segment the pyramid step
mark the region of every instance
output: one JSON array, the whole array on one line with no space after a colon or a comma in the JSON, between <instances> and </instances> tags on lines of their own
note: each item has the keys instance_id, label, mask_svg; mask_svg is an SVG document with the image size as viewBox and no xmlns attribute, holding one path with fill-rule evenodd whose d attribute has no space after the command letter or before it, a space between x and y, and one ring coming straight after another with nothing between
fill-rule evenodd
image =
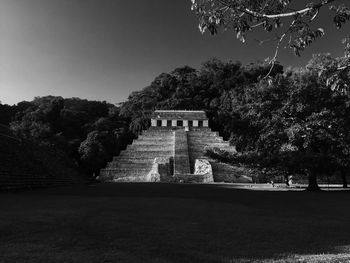
<instances>
[{"instance_id":1,"label":"pyramid step","mask_svg":"<svg viewBox=\"0 0 350 263\"><path fill-rule=\"evenodd\" d=\"M101 170L99 180L103 182L146 182L147 175L134 175L124 174L120 174L117 176L105 173L105 172Z\"/></svg>"},{"instance_id":2,"label":"pyramid step","mask_svg":"<svg viewBox=\"0 0 350 263\"><path fill-rule=\"evenodd\" d=\"M137 176L146 174L151 170L148 168L139 168L135 169L129 168L105 168L100 171L102 171L110 175L117 176L132 176L130 175Z\"/></svg>"},{"instance_id":3,"label":"pyramid step","mask_svg":"<svg viewBox=\"0 0 350 263\"><path fill-rule=\"evenodd\" d=\"M142 153L138 153L134 155L130 154L131 155L126 154L121 156L122 157L125 159L130 159L134 161L139 160L143 160L147 158L147 159L154 160L156 158L169 158L173 156L173 154L172 153L164 154L152 154Z\"/></svg>"},{"instance_id":4,"label":"pyramid step","mask_svg":"<svg viewBox=\"0 0 350 263\"><path fill-rule=\"evenodd\" d=\"M218 132L193 132L191 131L187 134L190 136L196 137L197 136L211 136L215 137L220 135L219 134Z\"/></svg>"},{"instance_id":5,"label":"pyramid step","mask_svg":"<svg viewBox=\"0 0 350 263\"><path fill-rule=\"evenodd\" d=\"M191 140L222 140L224 139L220 136L209 136L205 135L195 136L190 136L192 135L188 136L188 139Z\"/></svg>"},{"instance_id":6,"label":"pyramid step","mask_svg":"<svg viewBox=\"0 0 350 263\"><path fill-rule=\"evenodd\" d=\"M123 162L128 163L126 162L133 163L137 163L154 162L152 161L156 158L150 157L141 157L137 156L131 157L120 156L117 156L113 157L113 162Z\"/></svg>"},{"instance_id":7,"label":"pyramid step","mask_svg":"<svg viewBox=\"0 0 350 263\"><path fill-rule=\"evenodd\" d=\"M141 167L137 168L133 167L119 167L115 168L112 168L107 170L112 170L116 172L129 172L127 171L136 172L144 172L149 170L149 168L147 167Z\"/></svg>"},{"instance_id":8,"label":"pyramid step","mask_svg":"<svg viewBox=\"0 0 350 263\"><path fill-rule=\"evenodd\" d=\"M165 136L173 136L173 131L164 131L152 130L148 130L144 132L140 135L150 135Z\"/></svg>"},{"instance_id":9,"label":"pyramid step","mask_svg":"<svg viewBox=\"0 0 350 263\"><path fill-rule=\"evenodd\" d=\"M120 156L127 157L135 157L139 158L144 157L161 157L170 155L174 154L172 150L166 150L148 151L131 150L127 150L127 151L121 153Z\"/></svg>"},{"instance_id":10,"label":"pyramid step","mask_svg":"<svg viewBox=\"0 0 350 263\"><path fill-rule=\"evenodd\" d=\"M191 149L199 149L207 147L217 147L221 148L219 147L228 148L233 148L233 146L229 146L231 145L227 142L215 142L213 143L204 144L206 143L201 144L191 143L189 145L190 150Z\"/></svg>"},{"instance_id":11,"label":"pyramid step","mask_svg":"<svg viewBox=\"0 0 350 263\"><path fill-rule=\"evenodd\" d=\"M144 137L150 136L150 137L154 136L158 136L164 138L169 138L174 136L174 133L170 132L172 133L168 132L170 133L153 132L145 132L139 135L142 136L146 136Z\"/></svg>"},{"instance_id":12,"label":"pyramid step","mask_svg":"<svg viewBox=\"0 0 350 263\"><path fill-rule=\"evenodd\" d=\"M121 152L120 156L134 156L135 154L139 154L143 156L148 156L146 155L152 156L161 155L158 157L162 157L164 155L172 154L173 150L174 149L156 150L145 150L132 149L128 150Z\"/></svg>"},{"instance_id":13,"label":"pyramid step","mask_svg":"<svg viewBox=\"0 0 350 263\"><path fill-rule=\"evenodd\" d=\"M148 131L143 133L140 135L144 135L146 136L151 135L151 136L155 135L160 136L173 136L173 132L166 132L152 131Z\"/></svg>"},{"instance_id":14,"label":"pyramid step","mask_svg":"<svg viewBox=\"0 0 350 263\"><path fill-rule=\"evenodd\" d=\"M198 142L205 141L224 141L222 137L215 136L211 137L209 136L205 136L199 137L201 136L196 137L198 136L193 137L189 136L188 139L190 142L193 141L200 141Z\"/></svg>"},{"instance_id":15,"label":"pyramid step","mask_svg":"<svg viewBox=\"0 0 350 263\"><path fill-rule=\"evenodd\" d=\"M210 141L209 142L213 141L213 142L217 141L221 142L226 141L221 137L188 137L189 142L206 142Z\"/></svg>"},{"instance_id":16,"label":"pyramid step","mask_svg":"<svg viewBox=\"0 0 350 263\"><path fill-rule=\"evenodd\" d=\"M161 153L164 152L168 152L172 150L174 148L172 147L171 147L167 149L163 149L141 148L140 149L137 147L133 147L135 148L128 148L125 150L121 152L121 154L124 153L129 152L131 153L140 152L157 153L157 152Z\"/></svg>"},{"instance_id":17,"label":"pyramid step","mask_svg":"<svg viewBox=\"0 0 350 263\"><path fill-rule=\"evenodd\" d=\"M106 168L110 169L113 168L121 168L136 169L149 168L149 170L152 166L152 164L151 160L148 162L111 162L107 164Z\"/></svg>"},{"instance_id":18,"label":"pyramid step","mask_svg":"<svg viewBox=\"0 0 350 263\"><path fill-rule=\"evenodd\" d=\"M152 133L163 134L173 134L173 130L165 129L149 129L142 131L141 135L142 134Z\"/></svg>"},{"instance_id":19,"label":"pyramid step","mask_svg":"<svg viewBox=\"0 0 350 263\"><path fill-rule=\"evenodd\" d=\"M137 146L157 146L162 145L166 147L169 146L173 146L174 142L172 141L163 141L155 140L147 141L141 140L137 140L133 142L132 146L136 145Z\"/></svg>"},{"instance_id":20,"label":"pyramid step","mask_svg":"<svg viewBox=\"0 0 350 263\"><path fill-rule=\"evenodd\" d=\"M105 181L117 181L118 179L121 180L121 178L126 177L131 177L135 178L139 177L143 178L146 177L150 170L151 169L127 169L119 168L115 168L113 169L102 169L100 172L100 180Z\"/></svg>"},{"instance_id":21,"label":"pyramid step","mask_svg":"<svg viewBox=\"0 0 350 263\"><path fill-rule=\"evenodd\" d=\"M140 176L131 176L125 175L127 176L122 176L110 179L104 180L106 182L128 183L133 182L147 182L147 176L144 175ZM103 182L103 179L102 180Z\"/></svg>"},{"instance_id":22,"label":"pyramid step","mask_svg":"<svg viewBox=\"0 0 350 263\"><path fill-rule=\"evenodd\" d=\"M138 140L141 141L153 141L168 142L172 142L173 140L173 138L171 137L166 137L166 138L159 136L146 136L142 135L138 137Z\"/></svg>"},{"instance_id":23,"label":"pyramid step","mask_svg":"<svg viewBox=\"0 0 350 263\"><path fill-rule=\"evenodd\" d=\"M140 151L163 151L167 150L168 151L172 150L174 146L169 144L170 145L164 145L160 144L154 145L134 145L134 144L127 147L127 150Z\"/></svg>"}]
</instances>

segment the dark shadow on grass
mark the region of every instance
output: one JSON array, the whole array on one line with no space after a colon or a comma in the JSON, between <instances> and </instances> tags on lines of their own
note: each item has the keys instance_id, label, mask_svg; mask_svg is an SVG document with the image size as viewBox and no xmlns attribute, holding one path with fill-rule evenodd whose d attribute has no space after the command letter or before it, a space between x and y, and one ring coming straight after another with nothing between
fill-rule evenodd
<instances>
[{"instance_id":1,"label":"dark shadow on grass","mask_svg":"<svg viewBox=\"0 0 350 263\"><path fill-rule=\"evenodd\" d=\"M53 228L52 236L61 241L53 245L66 248L75 247L86 248L91 257L114 255L121 252L131 262L151 262L156 259L160 262L228 262L240 259L271 259L297 254L303 255L329 253L337 253L337 247L350 246L350 191L322 192L313 193L300 191L252 191L240 189L231 189L221 185L146 184L134 183L132 184L100 184L92 186L82 186L26 191L0 195L2 210L7 215L0 221L22 218L17 226L19 232L35 228L35 224L29 220L31 213L49 213L40 219ZM12 242L16 241L15 234L8 229L6 235L12 238ZM13 207L23 210L17 214ZM45 235L46 228L41 235Z\"/></svg>"}]
</instances>

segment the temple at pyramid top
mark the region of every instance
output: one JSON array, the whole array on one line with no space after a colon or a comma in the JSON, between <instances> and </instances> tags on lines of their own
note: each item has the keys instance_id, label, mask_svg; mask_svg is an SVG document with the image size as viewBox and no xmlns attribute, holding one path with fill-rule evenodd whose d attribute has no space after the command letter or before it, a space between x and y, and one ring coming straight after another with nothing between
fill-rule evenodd
<instances>
[{"instance_id":1,"label":"temple at pyramid top","mask_svg":"<svg viewBox=\"0 0 350 263\"><path fill-rule=\"evenodd\" d=\"M197 111L175 110L157 110L153 112L151 119L151 126L154 127L208 127L209 125L208 119L204 111Z\"/></svg>"}]
</instances>

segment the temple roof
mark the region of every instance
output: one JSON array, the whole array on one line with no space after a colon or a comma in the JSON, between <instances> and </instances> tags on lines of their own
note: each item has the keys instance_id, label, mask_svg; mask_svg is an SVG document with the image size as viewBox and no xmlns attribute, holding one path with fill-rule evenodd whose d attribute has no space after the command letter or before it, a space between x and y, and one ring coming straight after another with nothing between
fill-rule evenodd
<instances>
[{"instance_id":1,"label":"temple roof","mask_svg":"<svg viewBox=\"0 0 350 263\"><path fill-rule=\"evenodd\" d=\"M208 119L204 111L196 111L178 110L155 110L152 115L152 119L166 119L170 120L174 119L179 120L206 120Z\"/></svg>"}]
</instances>

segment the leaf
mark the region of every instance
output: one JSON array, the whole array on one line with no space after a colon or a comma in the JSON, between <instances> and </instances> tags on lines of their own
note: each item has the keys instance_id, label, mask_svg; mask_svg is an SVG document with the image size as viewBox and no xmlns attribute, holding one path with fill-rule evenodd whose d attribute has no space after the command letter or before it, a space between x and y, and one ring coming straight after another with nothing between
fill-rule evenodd
<instances>
[{"instance_id":1,"label":"leaf","mask_svg":"<svg viewBox=\"0 0 350 263\"><path fill-rule=\"evenodd\" d=\"M243 43L245 43L245 38L244 33L241 32L243 31L238 31L237 35L237 39L238 39Z\"/></svg>"}]
</instances>

